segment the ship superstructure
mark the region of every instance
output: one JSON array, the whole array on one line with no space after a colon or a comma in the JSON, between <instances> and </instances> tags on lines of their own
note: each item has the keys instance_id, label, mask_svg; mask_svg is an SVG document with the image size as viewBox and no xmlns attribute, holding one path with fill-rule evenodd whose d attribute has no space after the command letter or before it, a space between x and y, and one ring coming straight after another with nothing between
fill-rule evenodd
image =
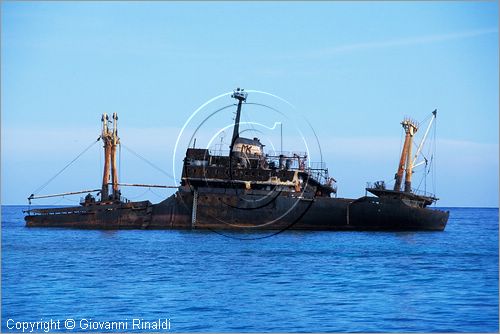
<instances>
[{"instance_id":1,"label":"ship superstructure","mask_svg":"<svg viewBox=\"0 0 500 334\"><path fill-rule=\"evenodd\" d=\"M235 123L228 155L214 155L207 149L188 148L186 154L183 165L181 186L194 188L205 187L224 188L231 187L237 189L274 191L300 193L312 193L318 196L330 197L336 193L335 180L329 176L327 168L313 168L308 166L308 158L306 153L295 152L288 155L284 153L277 155L264 154L264 146L258 138L245 138L240 136L239 129L242 105L246 101L247 93L237 88L231 96L238 100Z\"/></svg>"}]
</instances>

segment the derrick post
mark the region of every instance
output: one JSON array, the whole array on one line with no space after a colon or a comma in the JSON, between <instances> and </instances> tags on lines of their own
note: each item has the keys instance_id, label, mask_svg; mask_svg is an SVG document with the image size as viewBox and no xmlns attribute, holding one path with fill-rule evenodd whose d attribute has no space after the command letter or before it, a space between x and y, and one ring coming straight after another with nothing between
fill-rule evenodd
<instances>
[{"instance_id":1,"label":"derrick post","mask_svg":"<svg viewBox=\"0 0 500 334\"><path fill-rule=\"evenodd\" d=\"M111 136L111 147L110 151L111 163L111 169L112 187L113 199L119 199L120 197L118 186L118 174L116 160L116 148L119 143L119 139L117 133L117 124L118 118L117 113L113 113L113 128Z\"/></svg>"},{"instance_id":2,"label":"derrick post","mask_svg":"<svg viewBox=\"0 0 500 334\"><path fill-rule=\"evenodd\" d=\"M109 199L109 189L108 184L110 176L111 145L109 131L108 126L108 122L109 118L105 112L102 116L102 130L101 139L103 140L104 152L104 167L102 184L101 195L101 201L105 201Z\"/></svg>"},{"instance_id":3,"label":"derrick post","mask_svg":"<svg viewBox=\"0 0 500 334\"><path fill-rule=\"evenodd\" d=\"M411 181L413 170L413 160L412 153L413 137L415 133L416 133L418 129L418 125L414 122L409 120L406 126L408 129L408 131L405 127L405 131L409 132L410 136L409 137L408 149L406 163L405 185L404 190L406 192L411 192Z\"/></svg>"},{"instance_id":4,"label":"derrick post","mask_svg":"<svg viewBox=\"0 0 500 334\"><path fill-rule=\"evenodd\" d=\"M403 177L405 163L406 161L408 146L409 138L409 134L410 133L406 132L405 139L402 150L400 159L395 177L395 180L394 191L400 191L401 189L401 185ZM404 121L401 124L403 125Z\"/></svg>"},{"instance_id":5,"label":"derrick post","mask_svg":"<svg viewBox=\"0 0 500 334\"><path fill-rule=\"evenodd\" d=\"M395 180L394 191L401 191L401 186L406 164L405 187L405 191L411 191L411 181L412 165L411 156L413 137L419 127L415 123L409 119L405 119L401 124L405 132L405 139L396 175L395 176Z\"/></svg>"}]
</instances>

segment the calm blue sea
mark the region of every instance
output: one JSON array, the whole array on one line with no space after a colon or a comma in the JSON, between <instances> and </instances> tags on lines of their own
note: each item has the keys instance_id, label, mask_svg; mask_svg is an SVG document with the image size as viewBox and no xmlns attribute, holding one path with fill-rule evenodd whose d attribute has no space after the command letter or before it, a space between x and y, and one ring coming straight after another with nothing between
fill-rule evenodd
<instances>
[{"instance_id":1,"label":"calm blue sea","mask_svg":"<svg viewBox=\"0 0 500 334\"><path fill-rule=\"evenodd\" d=\"M25 228L21 206L2 206L2 332L21 332L7 327L19 322L60 320L60 329L50 332L64 332L64 320L75 320L75 331L86 331L79 324L119 321L128 324L127 332L137 332L131 327L133 318L151 322L168 319L171 332L475 332L499 332L498 268L498 209L452 208L446 232L376 233L344 232L286 232L270 238L248 241L227 238L211 232L193 231L97 231L59 229Z\"/></svg>"}]
</instances>

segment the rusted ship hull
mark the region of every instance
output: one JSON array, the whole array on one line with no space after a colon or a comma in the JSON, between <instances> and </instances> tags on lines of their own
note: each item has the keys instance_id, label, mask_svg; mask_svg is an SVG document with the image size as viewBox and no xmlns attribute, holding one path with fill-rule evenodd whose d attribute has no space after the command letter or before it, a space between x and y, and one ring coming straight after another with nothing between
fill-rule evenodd
<instances>
[{"instance_id":1,"label":"rusted ship hull","mask_svg":"<svg viewBox=\"0 0 500 334\"><path fill-rule=\"evenodd\" d=\"M151 221L153 206L148 200L141 202L97 204L87 206L56 208L29 210L25 219L27 227L57 227L87 229L138 229L147 227Z\"/></svg>"},{"instance_id":2,"label":"rusted ship hull","mask_svg":"<svg viewBox=\"0 0 500 334\"><path fill-rule=\"evenodd\" d=\"M337 231L441 231L445 229L449 213L442 211L425 208L412 207L401 200L386 198L362 197L358 199L328 198L320 197L312 198L284 195L274 196L264 196L260 193L235 194L227 190L223 192L179 192L154 206L147 201L106 206L97 205L84 208L46 209L54 211L27 215L25 218L27 227L59 227L89 229L196 229L248 231L259 230L304 230ZM196 203L193 203L196 195Z\"/></svg>"}]
</instances>

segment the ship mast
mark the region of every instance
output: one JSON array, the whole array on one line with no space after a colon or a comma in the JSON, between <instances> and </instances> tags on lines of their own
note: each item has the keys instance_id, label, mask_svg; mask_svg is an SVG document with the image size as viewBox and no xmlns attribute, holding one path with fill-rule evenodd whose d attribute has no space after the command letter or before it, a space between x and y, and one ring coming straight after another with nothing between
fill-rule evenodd
<instances>
[{"instance_id":1,"label":"ship mast","mask_svg":"<svg viewBox=\"0 0 500 334\"><path fill-rule=\"evenodd\" d=\"M112 199L119 199L118 178L116 163L116 147L119 143L119 138L117 134L117 125L118 117L116 113L113 113L112 129L109 128L108 123L110 123L108 115L105 112L102 116L102 131L101 138L104 144L104 168L101 193L101 201L106 201L110 199L109 192L109 182L111 176L112 186Z\"/></svg>"},{"instance_id":2,"label":"ship mast","mask_svg":"<svg viewBox=\"0 0 500 334\"><path fill-rule=\"evenodd\" d=\"M116 154L116 148L119 143L119 139L117 133L117 126L118 118L117 113L113 113L113 126L112 139L111 154L112 158L111 162L112 178L112 188L114 199L118 199L120 198L118 186L118 174Z\"/></svg>"},{"instance_id":3,"label":"ship mast","mask_svg":"<svg viewBox=\"0 0 500 334\"><path fill-rule=\"evenodd\" d=\"M411 192L411 181L413 166L413 159L412 152L413 138L418 129L418 124L414 121L408 118L403 120L402 125L405 132L405 139L396 175L395 176L395 180L394 191L401 191L401 186L403 178L403 174L406 169L405 177L405 181L404 192Z\"/></svg>"},{"instance_id":4,"label":"ship mast","mask_svg":"<svg viewBox=\"0 0 500 334\"><path fill-rule=\"evenodd\" d=\"M237 109L233 134L230 146L230 156L232 153L234 144L236 140L239 136L239 128L242 104L245 100L246 102L247 94L244 90L244 89L237 88L230 97L237 99L238 100L238 104Z\"/></svg>"}]
</instances>

